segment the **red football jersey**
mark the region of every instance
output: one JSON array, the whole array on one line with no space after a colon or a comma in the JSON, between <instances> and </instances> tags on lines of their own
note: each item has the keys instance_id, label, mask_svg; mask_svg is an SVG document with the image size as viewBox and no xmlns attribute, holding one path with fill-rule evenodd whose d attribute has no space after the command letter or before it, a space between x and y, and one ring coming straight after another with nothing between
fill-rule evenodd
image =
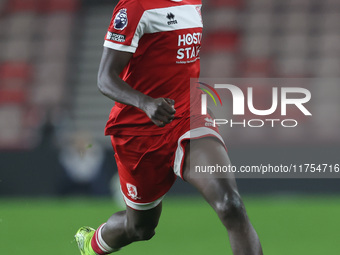
<instances>
[{"instance_id":1,"label":"red football jersey","mask_svg":"<svg viewBox=\"0 0 340 255\"><path fill-rule=\"evenodd\" d=\"M200 67L199 54L201 45L202 33L201 0L121 0L114 10L111 22L105 38L104 46L116 50L134 53L132 58L121 74L120 77L135 89L154 98L164 97L175 100L175 106L176 112L174 121L179 118L190 116L190 78L199 78ZM145 113L136 107L116 103L112 109L105 130L106 135L122 134L131 135L153 135L162 134L168 131L171 125L161 128L152 123Z\"/></svg>"}]
</instances>

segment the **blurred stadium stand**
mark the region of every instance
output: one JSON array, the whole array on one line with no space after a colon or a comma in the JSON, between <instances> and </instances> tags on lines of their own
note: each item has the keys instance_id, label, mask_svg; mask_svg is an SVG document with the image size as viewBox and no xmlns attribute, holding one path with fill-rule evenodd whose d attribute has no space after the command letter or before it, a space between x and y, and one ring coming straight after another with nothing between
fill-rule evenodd
<instances>
[{"instance_id":1,"label":"blurred stadium stand","mask_svg":"<svg viewBox=\"0 0 340 255\"><path fill-rule=\"evenodd\" d=\"M18 151L35 149L44 142L45 137L54 133L56 140L61 140L58 135L85 129L99 142L110 148L110 140L102 133L113 102L98 93L96 84L97 74L105 32L109 24L114 6L118 1L108 0L0 0L0 150L5 151L14 149ZM290 78L340 77L340 0L204 0L203 17L205 24L205 31L201 55L202 77L219 77L224 78L239 77ZM324 113L334 113L334 117L318 142L327 141L322 145L333 144L337 149L340 141L339 88L323 90L320 84L311 84L312 89L318 91L318 97L313 99L312 109L320 118L314 118L309 127L316 132L325 128L321 123L328 120ZM245 133L243 129L235 132L227 144L255 145L266 140L267 144L275 145L291 137L291 142L308 147L308 141L312 140L313 132L302 130L298 131L295 136L280 134L264 129Z\"/></svg>"},{"instance_id":2,"label":"blurred stadium stand","mask_svg":"<svg viewBox=\"0 0 340 255\"><path fill-rule=\"evenodd\" d=\"M0 113L1 125L0 148L7 148L20 149L36 147L41 139L41 128L48 114L67 105L67 96L72 90L67 86L69 81L70 60L72 56L71 46L73 41L74 28L80 6L80 2L76 0L5 0L0 0L0 29L1 33L0 42L1 47L0 56Z\"/></svg>"},{"instance_id":3,"label":"blurred stadium stand","mask_svg":"<svg viewBox=\"0 0 340 255\"><path fill-rule=\"evenodd\" d=\"M116 1L110 1L46 0L0 0L0 45L2 49L0 53L0 111L1 119L7 119L1 122L0 148L34 148L41 142L41 129L47 119L53 119L56 126L60 127L59 123L66 123L67 130L80 130L85 128L93 134L95 138L109 146L109 142L103 135L103 128L113 102L105 98L97 91L96 84L97 71L101 55L103 39ZM340 69L340 2L335 0L321 1L312 0L286 1L262 0L253 1L237 0L222 1L218 0L211 0L204 3L203 14L205 25L205 34L201 55L202 77L263 77L272 78L299 77L339 77ZM329 91L328 96L333 96L334 91Z\"/></svg>"}]
</instances>

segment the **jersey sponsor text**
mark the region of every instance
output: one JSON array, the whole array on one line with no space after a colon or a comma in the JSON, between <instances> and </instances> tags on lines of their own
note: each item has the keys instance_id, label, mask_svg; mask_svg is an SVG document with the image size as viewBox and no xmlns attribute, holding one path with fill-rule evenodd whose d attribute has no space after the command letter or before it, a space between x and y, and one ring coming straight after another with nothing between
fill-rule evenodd
<instances>
[{"instance_id":1,"label":"jersey sponsor text","mask_svg":"<svg viewBox=\"0 0 340 255\"><path fill-rule=\"evenodd\" d=\"M178 38L178 46L181 47L177 52L177 58L179 61L175 62L179 64L190 63L194 62L199 58L199 54L201 46L200 47L202 37L202 33L186 33L188 34L179 35ZM188 46L190 47L185 47Z\"/></svg>"}]
</instances>

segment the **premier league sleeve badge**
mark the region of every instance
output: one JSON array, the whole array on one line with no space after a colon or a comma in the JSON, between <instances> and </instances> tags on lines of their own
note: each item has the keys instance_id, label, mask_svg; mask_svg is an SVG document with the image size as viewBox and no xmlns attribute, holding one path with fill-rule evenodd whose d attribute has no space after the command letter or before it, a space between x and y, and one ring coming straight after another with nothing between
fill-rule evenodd
<instances>
[{"instance_id":1,"label":"premier league sleeve badge","mask_svg":"<svg viewBox=\"0 0 340 255\"><path fill-rule=\"evenodd\" d=\"M114 22L114 28L117 30L122 30L127 26L128 22L127 13L127 9L121 9L117 14L115 17Z\"/></svg>"}]
</instances>

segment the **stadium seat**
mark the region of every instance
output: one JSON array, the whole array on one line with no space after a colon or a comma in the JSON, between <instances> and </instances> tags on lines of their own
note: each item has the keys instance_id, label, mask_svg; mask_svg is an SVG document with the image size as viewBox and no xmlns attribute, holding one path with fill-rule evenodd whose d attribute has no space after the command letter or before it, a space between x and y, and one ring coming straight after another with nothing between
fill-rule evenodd
<instances>
[{"instance_id":1,"label":"stadium seat","mask_svg":"<svg viewBox=\"0 0 340 255\"><path fill-rule=\"evenodd\" d=\"M311 106L311 111L313 112L313 116L317 116L312 123L311 128L315 128L318 133L318 139L324 143L326 142L333 143L336 141L339 141L338 135L340 123L340 118L338 113L339 105L336 100L332 101L327 99L323 101L312 105ZM322 130L322 132L318 131ZM324 124L327 123L327 125Z\"/></svg>"},{"instance_id":2,"label":"stadium seat","mask_svg":"<svg viewBox=\"0 0 340 255\"><path fill-rule=\"evenodd\" d=\"M44 0L43 9L46 12L74 12L78 10L80 6L80 1L78 0Z\"/></svg>"},{"instance_id":3,"label":"stadium seat","mask_svg":"<svg viewBox=\"0 0 340 255\"><path fill-rule=\"evenodd\" d=\"M8 12L35 12L39 10L39 7L42 0L8 0L7 8L6 8Z\"/></svg>"},{"instance_id":4,"label":"stadium seat","mask_svg":"<svg viewBox=\"0 0 340 255\"><path fill-rule=\"evenodd\" d=\"M21 62L8 62L0 65L0 102L1 104L9 102L14 103L20 104L26 101L27 97L27 93L29 89L29 84L31 80L32 76L32 68L29 64Z\"/></svg>"},{"instance_id":5,"label":"stadium seat","mask_svg":"<svg viewBox=\"0 0 340 255\"><path fill-rule=\"evenodd\" d=\"M1 12L0 14L0 38L5 38L6 34L7 30L6 32L6 28L7 26L6 21L5 19L1 17ZM0 39L0 43L2 40ZM1 56L1 51L0 54Z\"/></svg>"},{"instance_id":6,"label":"stadium seat","mask_svg":"<svg viewBox=\"0 0 340 255\"><path fill-rule=\"evenodd\" d=\"M319 83L323 81L323 79L315 79L311 80L310 84L311 90L315 95L315 99L317 103L323 103L329 101L335 100L337 103L340 96L339 83L339 79L337 78L330 78L328 79L327 80L327 84L322 85Z\"/></svg>"},{"instance_id":7,"label":"stadium seat","mask_svg":"<svg viewBox=\"0 0 340 255\"><path fill-rule=\"evenodd\" d=\"M5 52L4 51L0 51L0 66L3 61L4 63L4 58ZM0 49L3 49L5 44L6 44L4 41L0 40Z\"/></svg>"},{"instance_id":8,"label":"stadium seat","mask_svg":"<svg viewBox=\"0 0 340 255\"><path fill-rule=\"evenodd\" d=\"M283 33L294 33L303 32L305 33L309 31L313 17L310 13L305 10L299 11L294 11L296 10L292 11L286 12L276 16L277 23L277 27L280 28Z\"/></svg>"},{"instance_id":9,"label":"stadium seat","mask_svg":"<svg viewBox=\"0 0 340 255\"><path fill-rule=\"evenodd\" d=\"M340 75L340 60L338 56L328 56L326 57L318 58L314 61L313 66L313 70L316 76L319 77L339 77Z\"/></svg>"},{"instance_id":10,"label":"stadium seat","mask_svg":"<svg viewBox=\"0 0 340 255\"><path fill-rule=\"evenodd\" d=\"M243 17L244 19L244 23L243 27L247 34L248 33L270 33L273 29L273 16L275 15L271 12L259 10L260 11L256 11L248 13Z\"/></svg>"},{"instance_id":11,"label":"stadium seat","mask_svg":"<svg viewBox=\"0 0 340 255\"><path fill-rule=\"evenodd\" d=\"M239 13L237 10L230 8L218 8L207 11L203 16L204 24L205 29L210 32L212 32L216 30L235 30L239 28L239 22L240 20Z\"/></svg>"},{"instance_id":12,"label":"stadium seat","mask_svg":"<svg viewBox=\"0 0 340 255\"><path fill-rule=\"evenodd\" d=\"M37 105L43 105L56 106L60 104L64 98L64 92L67 74L67 64L63 61L53 62L46 60L46 62L41 62L37 65L36 70L36 74L34 82L34 85L31 90L30 97L31 102Z\"/></svg>"},{"instance_id":13,"label":"stadium seat","mask_svg":"<svg viewBox=\"0 0 340 255\"><path fill-rule=\"evenodd\" d=\"M0 78L3 79L9 79L16 78L21 79L28 82L32 77L33 68L32 67L29 63L21 62L6 62L1 65L0 66Z\"/></svg>"},{"instance_id":14,"label":"stadium seat","mask_svg":"<svg viewBox=\"0 0 340 255\"><path fill-rule=\"evenodd\" d=\"M276 67L280 77L295 78L300 78L307 77L309 76L309 72L306 58L302 57L294 56L285 56L277 59L277 62Z\"/></svg>"},{"instance_id":15,"label":"stadium seat","mask_svg":"<svg viewBox=\"0 0 340 255\"><path fill-rule=\"evenodd\" d=\"M340 6L340 2L337 0L322 0L324 1L320 1L324 8L324 11L328 11L337 10L339 11Z\"/></svg>"},{"instance_id":16,"label":"stadium seat","mask_svg":"<svg viewBox=\"0 0 340 255\"><path fill-rule=\"evenodd\" d=\"M314 45L315 51L318 55L323 56L330 56L334 55L336 56L340 56L340 33L338 32L329 32L331 33L326 33L322 34L314 39Z\"/></svg>"},{"instance_id":17,"label":"stadium seat","mask_svg":"<svg viewBox=\"0 0 340 255\"><path fill-rule=\"evenodd\" d=\"M27 12L20 13L22 12L18 13L17 13L10 15L6 21L6 32L5 32L8 38L13 39L20 39L24 38L25 40L30 39L36 30L37 28L37 17L35 13Z\"/></svg>"},{"instance_id":18,"label":"stadium seat","mask_svg":"<svg viewBox=\"0 0 340 255\"><path fill-rule=\"evenodd\" d=\"M44 25L41 28L42 37L53 40L58 39L58 40L63 39L70 39L71 34L73 27L74 17L72 14L66 13L53 13L43 18Z\"/></svg>"},{"instance_id":19,"label":"stadium seat","mask_svg":"<svg viewBox=\"0 0 340 255\"><path fill-rule=\"evenodd\" d=\"M279 6L282 8L290 10L307 10L312 7L315 2L315 0L286 0L284 1L279 1Z\"/></svg>"},{"instance_id":20,"label":"stadium seat","mask_svg":"<svg viewBox=\"0 0 340 255\"><path fill-rule=\"evenodd\" d=\"M56 62L49 60L45 60L45 62L39 62L36 66L36 68L35 83L40 85L41 83L41 86L46 86L50 83L56 84L60 84L57 86L61 87L63 86L66 80L66 73L67 67L66 63L62 61Z\"/></svg>"},{"instance_id":21,"label":"stadium seat","mask_svg":"<svg viewBox=\"0 0 340 255\"><path fill-rule=\"evenodd\" d=\"M37 55L40 59L44 60L53 59L53 61L67 63L69 54L70 52L70 41L65 39L58 39L60 40L52 39L47 39L49 40L44 40L40 42L40 50Z\"/></svg>"},{"instance_id":22,"label":"stadium seat","mask_svg":"<svg viewBox=\"0 0 340 255\"><path fill-rule=\"evenodd\" d=\"M239 47L239 33L235 31L225 31L221 30L223 31L214 31L213 33L207 34L207 35L203 44L202 51L203 52L209 51L213 52L220 51L224 52L226 51L230 52L234 52L238 51ZM210 47L205 47L205 45L209 46Z\"/></svg>"},{"instance_id":23,"label":"stadium seat","mask_svg":"<svg viewBox=\"0 0 340 255\"><path fill-rule=\"evenodd\" d=\"M242 7L244 3L244 0L209 0L207 3L208 7L218 8L221 7L225 7L225 6L237 8Z\"/></svg>"},{"instance_id":24,"label":"stadium seat","mask_svg":"<svg viewBox=\"0 0 340 255\"><path fill-rule=\"evenodd\" d=\"M247 1L246 2L246 6L247 10L251 11L258 10L267 11L265 10L270 10L274 9L277 2L277 0L260 0L252 1L254 0L249 0Z\"/></svg>"},{"instance_id":25,"label":"stadium seat","mask_svg":"<svg viewBox=\"0 0 340 255\"><path fill-rule=\"evenodd\" d=\"M7 2L7 0L0 0L0 15L4 12Z\"/></svg>"},{"instance_id":26,"label":"stadium seat","mask_svg":"<svg viewBox=\"0 0 340 255\"><path fill-rule=\"evenodd\" d=\"M335 32L339 33L340 29L340 8L339 6L338 10L333 10L325 11L325 12L314 15L314 19L313 26L320 32L318 33L329 32Z\"/></svg>"},{"instance_id":27,"label":"stadium seat","mask_svg":"<svg viewBox=\"0 0 340 255\"><path fill-rule=\"evenodd\" d=\"M286 55L290 56L294 55L303 56L307 55L310 51L311 43L309 38L307 34L303 33L291 33L287 34L284 34L280 36L275 37L273 41L273 46L277 47L276 48L276 52L282 55Z\"/></svg>"},{"instance_id":28,"label":"stadium seat","mask_svg":"<svg viewBox=\"0 0 340 255\"><path fill-rule=\"evenodd\" d=\"M240 77L248 77L252 78L257 77L272 77L274 73L272 60L269 58L250 58L243 60L240 65L239 71Z\"/></svg>"},{"instance_id":29,"label":"stadium seat","mask_svg":"<svg viewBox=\"0 0 340 255\"><path fill-rule=\"evenodd\" d=\"M7 105L2 105L2 107L0 107L0 119L3 120L7 120L5 121L1 121L0 124L0 146L3 147L11 147L20 142L20 141L22 137L22 126L23 112L21 107L16 105L9 104Z\"/></svg>"},{"instance_id":30,"label":"stadium seat","mask_svg":"<svg viewBox=\"0 0 340 255\"><path fill-rule=\"evenodd\" d=\"M236 64L235 61L235 57L231 54L227 52L219 52L221 53L215 52L217 53L211 53L207 55L202 55L202 60L203 58L202 64L201 77L206 77L210 78L212 77L216 78L217 77L221 78L228 77L234 77L235 73Z\"/></svg>"},{"instance_id":31,"label":"stadium seat","mask_svg":"<svg viewBox=\"0 0 340 255\"><path fill-rule=\"evenodd\" d=\"M3 50L2 55L2 60L5 61L21 61L28 62L32 59L34 55L34 51L33 42L24 38L20 39L21 38L13 40L9 40L4 43L2 47Z\"/></svg>"},{"instance_id":32,"label":"stadium seat","mask_svg":"<svg viewBox=\"0 0 340 255\"><path fill-rule=\"evenodd\" d=\"M0 81L2 84L0 88L0 106L7 103L12 103L20 105L24 104L27 100L28 96L27 90L27 84L23 81L19 79L3 80L0 79Z\"/></svg>"},{"instance_id":33,"label":"stadium seat","mask_svg":"<svg viewBox=\"0 0 340 255\"><path fill-rule=\"evenodd\" d=\"M272 47L273 45L271 36L267 33L256 33L252 34L246 34L241 38L242 42L242 53L251 58L256 57L267 57L271 55L272 53Z\"/></svg>"},{"instance_id":34,"label":"stadium seat","mask_svg":"<svg viewBox=\"0 0 340 255\"><path fill-rule=\"evenodd\" d=\"M48 106L52 107L61 104L65 98L65 94L64 87L58 81L54 81L52 80L47 83L37 83L32 87L30 95L30 102L31 102L36 105L43 106Z\"/></svg>"},{"instance_id":35,"label":"stadium seat","mask_svg":"<svg viewBox=\"0 0 340 255\"><path fill-rule=\"evenodd\" d=\"M313 101L315 102L311 107L311 111L313 112L313 116L318 116L315 119L314 124L318 130L322 129L323 131L321 135L323 136L322 139L326 137L330 138L332 142L337 136L333 135L338 133L339 128L340 124L339 106L338 99L340 97L339 84L338 79L331 79L327 78L327 83L321 85L319 79L314 79L311 86L311 90L313 94ZM333 118L329 118L330 115ZM327 125L323 124L327 122Z\"/></svg>"}]
</instances>

